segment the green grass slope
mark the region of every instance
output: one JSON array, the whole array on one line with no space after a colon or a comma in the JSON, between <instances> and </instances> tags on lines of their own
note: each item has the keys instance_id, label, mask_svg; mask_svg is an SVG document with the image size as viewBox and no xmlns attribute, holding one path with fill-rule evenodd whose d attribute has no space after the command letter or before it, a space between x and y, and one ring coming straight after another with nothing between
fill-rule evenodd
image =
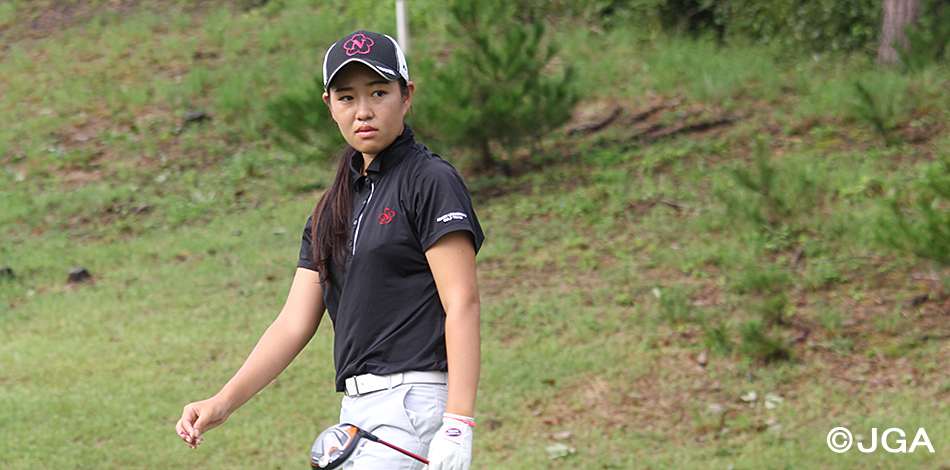
<instances>
[{"instance_id":1,"label":"green grass slope","mask_svg":"<svg viewBox=\"0 0 950 470\"><path fill-rule=\"evenodd\" d=\"M875 69L864 56L791 58L757 46L670 38L645 41L632 31L598 31L566 21L557 31L564 46L559 58L578 65L578 89L584 97L572 123L538 143L536 152L500 148L515 174L504 178L470 173L466 151L425 142L466 173L488 239L478 258L483 310L483 365L473 468L731 469L942 468L950 465L946 398L950 300L949 269L880 244L878 233L893 219L887 201L897 196L911 214L919 181L950 157L950 76L944 65L909 74ZM261 2L9 2L0 7L0 271L0 333L0 468L303 468L316 433L337 420L340 397L334 393L329 321L289 369L192 452L172 430L184 403L212 395L235 372L283 303L295 266L301 228L334 166L279 148L262 106L273 97L309 87L326 44L355 27L394 29L391 5L359 1L320 7L304 1ZM902 428L907 448L924 427L935 452L919 445L912 453L829 451L825 436L836 426L848 427L867 446L887 428ZM439 3L411 4L417 45L442 33ZM67 269L82 265L94 276L86 283L67 284ZM184 115L202 110L211 120L187 122ZM930 202L939 211L948 207L940 198Z\"/></svg>"}]
</instances>

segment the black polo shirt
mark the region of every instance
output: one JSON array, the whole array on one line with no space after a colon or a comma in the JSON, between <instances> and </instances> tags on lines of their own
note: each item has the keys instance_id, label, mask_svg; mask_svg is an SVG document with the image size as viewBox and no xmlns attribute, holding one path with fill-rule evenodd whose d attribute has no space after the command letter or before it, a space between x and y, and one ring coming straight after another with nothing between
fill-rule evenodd
<instances>
[{"instance_id":1,"label":"black polo shirt","mask_svg":"<svg viewBox=\"0 0 950 470\"><path fill-rule=\"evenodd\" d=\"M414 140L412 131L406 126L403 133L373 160L364 176L360 171L363 163L361 154L355 153L351 168L355 189L351 227L345 269L340 269L334 259L330 261L331 288L323 284L324 299L335 330L334 351L337 391L343 391L346 377L368 373L382 375L413 370L447 371L444 330L445 314L424 252L444 235L459 230L471 233L476 253L485 239L475 214L469 194L460 176L452 166ZM316 270L311 247L312 220L308 220L303 234L298 267Z\"/></svg>"}]
</instances>

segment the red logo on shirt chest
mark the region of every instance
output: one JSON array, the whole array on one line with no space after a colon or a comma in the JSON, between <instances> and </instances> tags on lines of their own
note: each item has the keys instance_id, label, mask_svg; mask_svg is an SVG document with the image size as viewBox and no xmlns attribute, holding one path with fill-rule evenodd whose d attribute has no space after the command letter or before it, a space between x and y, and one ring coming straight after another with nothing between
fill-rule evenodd
<instances>
[{"instance_id":1,"label":"red logo on shirt chest","mask_svg":"<svg viewBox=\"0 0 950 470\"><path fill-rule=\"evenodd\" d=\"M390 223L396 214L390 208L386 208L379 216L379 221L381 225Z\"/></svg>"}]
</instances>

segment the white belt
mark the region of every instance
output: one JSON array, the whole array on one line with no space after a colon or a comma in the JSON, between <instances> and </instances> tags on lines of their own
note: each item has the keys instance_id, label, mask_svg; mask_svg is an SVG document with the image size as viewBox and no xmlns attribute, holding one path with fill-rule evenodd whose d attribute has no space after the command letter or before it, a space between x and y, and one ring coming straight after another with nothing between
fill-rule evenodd
<instances>
[{"instance_id":1,"label":"white belt","mask_svg":"<svg viewBox=\"0 0 950 470\"><path fill-rule=\"evenodd\" d=\"M436 371L408 371L410 372L396 373L383 376L371 374L366 374L350 377L345 380L345 394L348 396L356 396L364 394L393 388L399 385L406 384L447 384L447 373Z\"/></svg>"}]
</instances>

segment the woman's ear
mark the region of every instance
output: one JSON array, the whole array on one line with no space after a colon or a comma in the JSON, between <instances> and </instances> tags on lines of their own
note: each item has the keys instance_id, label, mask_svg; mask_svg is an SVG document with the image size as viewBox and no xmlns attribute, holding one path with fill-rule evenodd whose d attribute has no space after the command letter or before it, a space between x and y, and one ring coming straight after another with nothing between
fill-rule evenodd
<instances>
[{"instance_id":1,"label":"woman's ear","mask_svg":"<svg viewBox=\"0 0 950 470\"><path fill-rule=\"evenodd\" d=\"M402 99L404 99L403 104L403 108L404 108L403 112L404 116L408 111L410 109L414 92L415 84L411 81L407 81L406 85L409 91L407 95Z\"/></svg>"}]
</instances>

